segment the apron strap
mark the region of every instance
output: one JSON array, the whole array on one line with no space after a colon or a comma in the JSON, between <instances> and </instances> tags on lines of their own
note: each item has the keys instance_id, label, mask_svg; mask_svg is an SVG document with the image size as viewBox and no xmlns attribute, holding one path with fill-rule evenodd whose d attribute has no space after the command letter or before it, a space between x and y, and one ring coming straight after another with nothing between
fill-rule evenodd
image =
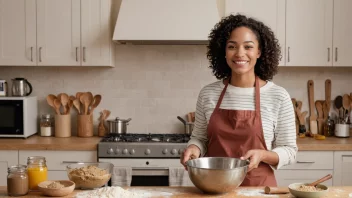
<instances>
[{"instance_id":1,"label":"apron strap","mask_svg":"<svg viewBox=\"0 0 352 198\"><path fill-rule=\"evenodd\" d=\"M259 80L258 76L256 76L255 81L255 110L257 114L259 113L260 115L260 91Z\"/></svg>"},{"instance_id":2,"label":"apron strap","mask_svg":"<svg viewBox=\"0 0 352 198\"><path fill-rule=\"evenodd\" d=\"M229 79L225 79L227 80L224 80L225 86L222 91L218 101L215 109L219 109L220 105L222 101L227 88L229 83Z\"/></svg>"}]
</instances>

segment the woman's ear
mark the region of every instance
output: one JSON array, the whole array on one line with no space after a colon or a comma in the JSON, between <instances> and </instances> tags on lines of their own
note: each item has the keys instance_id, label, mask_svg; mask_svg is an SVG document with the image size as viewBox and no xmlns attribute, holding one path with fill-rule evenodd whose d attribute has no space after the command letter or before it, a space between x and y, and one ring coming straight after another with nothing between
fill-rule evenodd
<instances>
[{"instance_id":1,"label":"woman's ear","mask_svg":"<svg viewBox=\"0 0 352 198\"><path fill-rule=\"evenodd\" d=\"M261 54L261 50L258 50L258 53L257 58L260 58Z\"/></svg>"}]
</instances>

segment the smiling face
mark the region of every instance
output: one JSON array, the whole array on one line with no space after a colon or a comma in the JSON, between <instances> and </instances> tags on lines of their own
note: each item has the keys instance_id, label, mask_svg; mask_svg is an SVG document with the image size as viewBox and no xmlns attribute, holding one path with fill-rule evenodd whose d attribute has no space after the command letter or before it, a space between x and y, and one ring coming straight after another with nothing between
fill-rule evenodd
<instances>
[{"instance_id":1,"label":"smiling face","mask_svg":"<svg viewBox=\"0 0 352 198\"><path fill-rule=\"evenodd\" d=\"M259 44L258 40L256 36L252 31L252 30L246 27L238 27L232 31L226 45L226 61L228 65L231 69L233 74L238 75L245 75L254 73L254 67L258 58L259 58L261 53L259 49Z\"/></svg>"}]
</instances>

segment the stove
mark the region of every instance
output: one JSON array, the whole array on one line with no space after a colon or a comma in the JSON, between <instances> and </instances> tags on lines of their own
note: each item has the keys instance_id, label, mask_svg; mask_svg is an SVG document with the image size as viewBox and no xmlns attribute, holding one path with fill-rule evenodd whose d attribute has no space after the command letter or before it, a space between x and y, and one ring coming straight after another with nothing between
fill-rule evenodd
<instances>
[{"instance_id":1,"label":"stove","mask_svg":"<svg viewBox=\"0 0 352 198\"><path fill-rule=\"evenodd\" d=\"M104 137L98 145L98 158L179 158L184 150L190 138L189 135L183 134L111 134L111 135Z\"/></svg>"}]
</instances>

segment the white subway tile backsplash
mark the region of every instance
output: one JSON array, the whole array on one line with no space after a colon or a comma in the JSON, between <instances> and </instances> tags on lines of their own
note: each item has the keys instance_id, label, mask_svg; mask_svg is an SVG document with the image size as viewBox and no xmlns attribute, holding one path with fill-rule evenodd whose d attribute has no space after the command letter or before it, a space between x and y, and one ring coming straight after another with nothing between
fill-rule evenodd
<instances>
[{"instance_id":1,"label":"white subway tile backsplash","mask_svg":"<svg viewBox=\"0 0 352 198\"><path fill-rule=\"evenodd\" d=\"M212 74L207 58L206 58L206 46L149 45L118 45L116 51L116 64L115 68L83 67L0 67L0 78L8 80L11 87L11 79L15 77L25 77L33 84L33 95L38 96L39 104L39 114L55 112L46 102L45 97L49 94L57 94L63 92L73 95L79 91L90 91L94 94L102 94L102 99L101 103L96 109L94 114L95 132L98 124L99 112L103 109L111 110L110 120L118 117L126 119L130 117L133 119L128 127L128 132L135 133L183 133L183 125L175 116L185 116L187 112L195 111L198 94L202 87L217 80ZM352 92L352 67L337 68L329 67L280 67L279 73L275 76L273 81L287 90L291 96L303 101L302 111L308 111L307 81L311 78L315 82L315 99L324 99L325 95L324 86L326 79L330 78L332 82L332 100L338 95ZM73 109L71 113L74 135L76 128L76 113Z\"/></svg>"}]
</instances>

